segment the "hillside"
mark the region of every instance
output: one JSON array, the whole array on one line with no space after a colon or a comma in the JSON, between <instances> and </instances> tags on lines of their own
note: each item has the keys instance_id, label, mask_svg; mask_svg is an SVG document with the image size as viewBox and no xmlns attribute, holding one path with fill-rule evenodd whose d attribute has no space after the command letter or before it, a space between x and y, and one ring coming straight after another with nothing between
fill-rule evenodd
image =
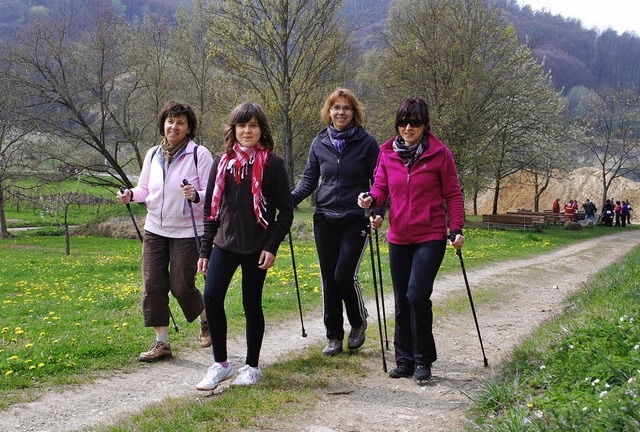
<instances>
[{"instance_id":1,"label":"hillside","mask_svg":"<svg viewBox=\"0 0 640 432\"><path fill-rule=\"evenodd\" d=\"M562 205L570 199L576 199L581 203L587 198L595 202L600 211L601 205L602 186L597 168L584 167L576 170L561 179L552 179L549 186L542 195L540 210L550 209L554 199L559 198ZM533 209L533 186L526 181L526 177L518 174L506 179L501 188L498 209L499 214L509 211L515 211L520 208ZM634 208L640 205L640 183L623 178L617 178L613 183L609 190L608 196L618 200L628 199ZM478 214L492 213L493 191L486 191L478 198ZM471 215L472 209L472 203L467 201L467 210Z\"/></svg>"}]
</instances>

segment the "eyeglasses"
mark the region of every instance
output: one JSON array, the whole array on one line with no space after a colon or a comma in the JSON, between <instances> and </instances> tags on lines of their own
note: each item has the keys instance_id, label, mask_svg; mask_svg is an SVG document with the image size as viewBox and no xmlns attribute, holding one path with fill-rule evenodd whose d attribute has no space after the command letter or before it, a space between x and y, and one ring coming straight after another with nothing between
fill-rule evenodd
<instances>
[{"instance_id":1,"label":"eyeglasses","mask_svg":"<svg viewBox=\"0 0 640 432\"><path fill-rule=\"evenodd\" d=\"M352 108L349 106L345 106L335 105L331 107L331 111L335 112L339 112L342 111L346 113L352 111Z\"/></svg>"},{"instance_id":2,"label":"eyeglasses","mask_svg":"<svg viewBox=\"0 0 640 432\"><path fill-rule=\"evenodd\" d=\"M398 127L401 128L405 128L408 124L412 126L410 127L416 128L422 125L423 124L421 120L415 119L406 120L408 119L403 119L398 122Z\"/></svg>"}]
</instances>

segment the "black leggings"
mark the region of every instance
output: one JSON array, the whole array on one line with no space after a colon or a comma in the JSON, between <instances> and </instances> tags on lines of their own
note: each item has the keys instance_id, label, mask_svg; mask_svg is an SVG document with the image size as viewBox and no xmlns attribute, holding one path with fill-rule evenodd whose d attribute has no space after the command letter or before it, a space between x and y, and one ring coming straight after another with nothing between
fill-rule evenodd
<instances>
[{"instance_id":1,"label":"black leggings","mask_svg":"<svg viewBox=\"0 0 640 432\"><path fill-rule=\"evenodd\" d=\"M215 362L223 362L227 360L227 322L224 304L225 298L232 278L236 270L240 266L242 270L242 299L246 322L246 339L247 347L246 364L253 367L258 367L260 352L264 334L265 323L262 305L262 292L267 271L258 268L259 254L243 255L230 252L216 246L212 251L209 262L204 295L205 308L208 324L211 334Z\"/></svg>"},{"instance_id":2,"label":"black leggings","mask_svg":"<svg viewBox=\"0 0 640 432\"><path fill-rule=\"evenodd\" d=\"M437 358L435 343L432 331L433 318L431 296L435 278L443 259L446 246L446 240L438 240L417 244L405 245L389 244L390 271L393 283L395 300L395 335L394 342L396 361L397 366L404 365L411 368L418 365L431 365Z\"/></svg>"}]
</instances>

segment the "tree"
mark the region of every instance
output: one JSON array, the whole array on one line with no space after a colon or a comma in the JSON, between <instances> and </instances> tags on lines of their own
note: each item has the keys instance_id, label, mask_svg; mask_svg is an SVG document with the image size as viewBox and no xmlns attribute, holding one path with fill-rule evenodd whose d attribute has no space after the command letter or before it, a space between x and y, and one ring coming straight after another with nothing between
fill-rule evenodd
<instances>
[{"instance_id":1,"label":"tree","mask_svg":"<svg viewBox=\"0 0 640 432\"><path fill-rule=\"evenodd\" d=\"M616 178L633 174L637 175L640 168L640 144L639 140L640 122L640 96L633 90L617 87L612 89L593 92L583 99L577 110L579 116L577 120L584 132L584 137L581 144L591 156L600 169L602 186L602 200L600 206L602 208L608 196L608 189Z\"/></svg>"},{"instance_id":2,"label":"tree","mask_svg":"<svg viewBox=\"0 0 640 432\"><path fill-rule=\"evenodd\" d=\"M550 86L550 79L533 58L529 49L520 42L516 31L505 19L500 10L482 0L406 0L395 4L390 13L388 32L384 34L385 49L374 52L368 57L369 71L362 79L372 84L367 99L379 114L376 123L392 131L394 111L400 99L408 95L416 94L426 97L431 107L431 122L433 130L454 152L462 186L475 199L481 189L492 185L499 194L499 180L512 173L525 168L535 160L535 148L542 142L553 142L544 135L551 122L558 121L561 106L558 96Z\"/></svg>"},{"instance_id":3,"label":"tree","mask_svg":"<svg viewBox=\"0 0 640 432\"><path fill-rule=\"evenodd\" d=\"M93 22L85 28L78 28L71 19L48 19L36 22L30 29L19 35L18 43L11 46L10 58L16 69L14 80L29 96L26 104L31 120L37 122L40 132L58 138L58 146L53 148L50 157L60 164L71 163L95 174L94 182L98 184L132 186L126 168L137 161L141 164L139 143L144 132L132 116L138 111L131 107L140 91L140 83L135 77L121 47L127 39L127 30L113 8L96 8Z\"/></svg>"},{"instance_id":4,"label":"tree","mask_svg":"<svg viewBox=\"0 0 640 432\"><path fill-rule=\"evenodd\" d=\"M310 142L310 125L317 124L317 112L325 93L343 79L346 74L344 67L346 57L352 51L341 22L336 18L341 6L341 0L223 0L209 3L210 30L208 34L212 55L216 58L220 68L240 81L244 89L243 97L256 97L273 120L274 134L280 144L284 160L288 169L290 186L294 187L294 140L299 137L306 143Z\"/></svg>"},{"instance_id":5,"label":"tree","mask_svg":"<svg viewBox=\"0 0 640 432\"><path fill-rule=\"evenodd\" d=\"M24 103L23 95L15 79L15 74L12 70L12 64L7 60L1 60L0 65L0 237L5 238L9 237L6 215L6 203L10 196L18 194L17 182L23 174L30 171L39 163L40 159L37 150L33 144L37 138L34 133L34 123L24 116L22 111ZM2 59L10 59L6 54L6 45L1 45L0 50Z\"/></svg>"}]
</instances>

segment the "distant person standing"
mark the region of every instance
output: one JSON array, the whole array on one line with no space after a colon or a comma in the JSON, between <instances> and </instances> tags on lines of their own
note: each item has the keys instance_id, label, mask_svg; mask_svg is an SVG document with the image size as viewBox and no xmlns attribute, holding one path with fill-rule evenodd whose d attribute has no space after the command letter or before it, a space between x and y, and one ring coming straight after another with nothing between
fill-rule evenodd
<instances>
[{"instance_id":1,"label":"distant person standing","mask_svg":"<svg viewBox=\"0 0 640 432\"><path fill-rule=\"evenodd\" d=\"M560 198L556 198L552 205L552 213L560 213Z\"/></svg>"},{"instance_id":2,"label":"distant person standing","mask_svg":"<svg viewBox=\"0 0 640 432\"><path fill-rule=\"evenodd\" d=\"M594 224L596 223L595 214L597 211L597 209L594 203L588 199L587 198L585 202L583 205L583 209L585 213L585 219L586 221L590 221Z\"/></svg>"},{"instance_id":3,"label":"distant person standing","mask_svg":"<svg viewBox=\"0 0 640 432\"><path fill-rule=\"evenodd\" d=\"M627 198L626 202L627 204L627 224L631 224L630 220L631 218L632 207L630 202Z\"/></svg>"},{"instance_id":4,"label":"distant person standing","mask_svg":"<svg viewBox=\"0 0 640 432\"><path fill-rule=\"evenodd\" d=\"M621 227L622 210L622 206L620 201L619 200L615 202L615 207L614 211L615 215L615 227Z\"/></svg>"},{"instance_id":5,"label":"distant person standing","mask_svg":"<svg viewBox=\"0 0 640 432\"><path fill-rule=\"evenodd\" d=\"M570 199L566 204L565 202L564 209L565 216L564 218L565 222L569 221L573 221L574 219L573 212L574 214L574 208L573 199Z\"/></svg>"},{"instance_id":6,"label":"distant person standing","mask_svg":"<svg viewBox=\"0 0 640 432\"><path fill-rule=\"evenodd\" d=\"M615 208L615 206L611 201L610 199L607 199L603 207L602 211L602 215L604 226L606 226L611 227L613 224L613 220Z\"/></svg>"}]
</instances>

